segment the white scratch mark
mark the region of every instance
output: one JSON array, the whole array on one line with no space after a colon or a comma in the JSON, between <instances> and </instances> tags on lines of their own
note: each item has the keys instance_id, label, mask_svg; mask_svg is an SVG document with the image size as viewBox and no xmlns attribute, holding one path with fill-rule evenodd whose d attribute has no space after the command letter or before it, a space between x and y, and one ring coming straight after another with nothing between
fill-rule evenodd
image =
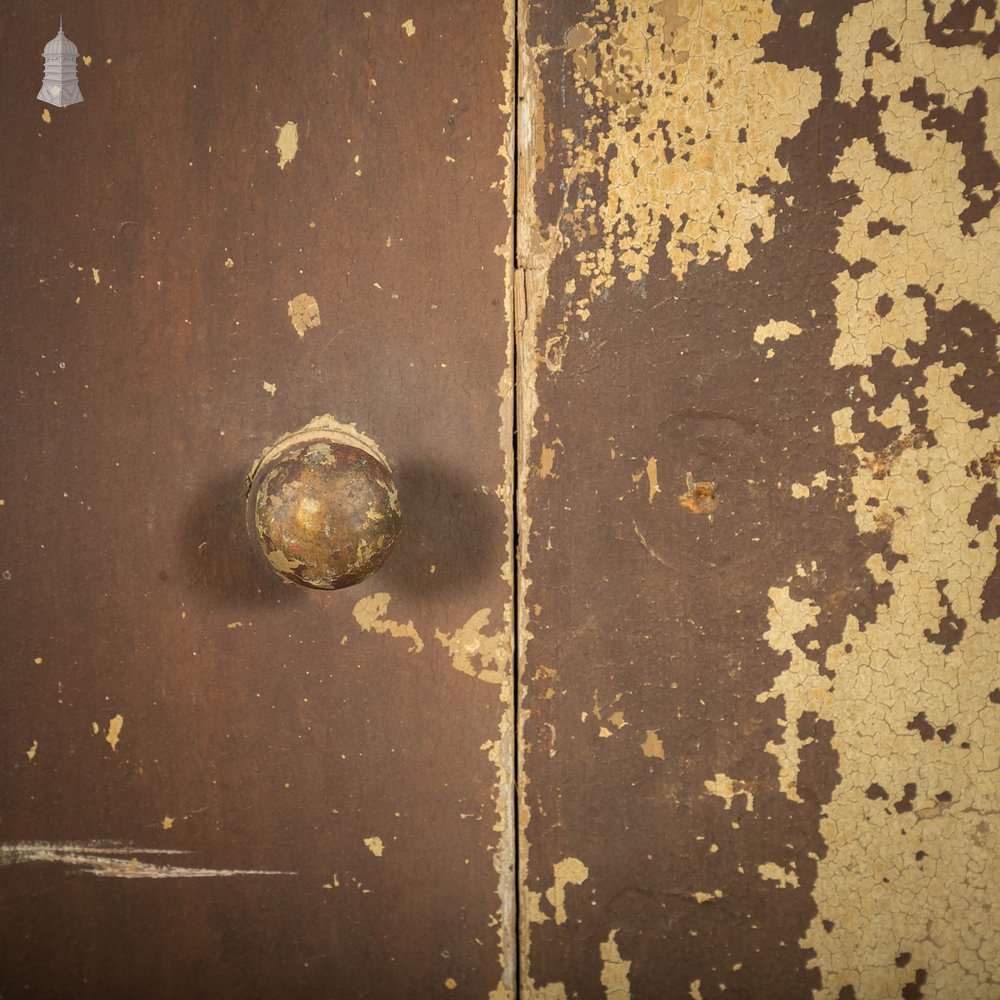
<instances>
[{"instance_id":1,"label":"white scratch mark","mask_svg":"<svg viewBox=\"0 0 1000 1000\"><path fill-rule=\"evenodd\" d=\"M295 875L299 873L290 871L214 869L177 866L169 864L156 864L139 860L138 855L183 855L191 852L168 849L138 848L118 842L59 843L45 842L20 842L0 845L0 868L17 864L46 862L71 866L100 877L128 878L191 878L228 877L240 875Z\"/></svg>"}]
</instances>

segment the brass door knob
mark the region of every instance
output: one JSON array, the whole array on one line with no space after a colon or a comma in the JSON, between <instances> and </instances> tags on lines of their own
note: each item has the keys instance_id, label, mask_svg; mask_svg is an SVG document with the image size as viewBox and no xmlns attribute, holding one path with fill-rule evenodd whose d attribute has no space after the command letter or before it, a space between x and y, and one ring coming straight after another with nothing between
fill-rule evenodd
<instances>
[{"instance_id":1,"label":"brass door knob","mask_svg":"<svg viewBox=\"0 0 1000 1000\"><path fill-rule=\"evenodd\" d=\"M251 537L257 539L272 568L287 580L315 589L336 590L356 584L383 566L399 535L401 520L397 491L389 464L375 443L352 425L341 424L329 415L317 418L298 431L282 436L260 456L248 474L247 521Z\"/></svg>"}]
</instances>

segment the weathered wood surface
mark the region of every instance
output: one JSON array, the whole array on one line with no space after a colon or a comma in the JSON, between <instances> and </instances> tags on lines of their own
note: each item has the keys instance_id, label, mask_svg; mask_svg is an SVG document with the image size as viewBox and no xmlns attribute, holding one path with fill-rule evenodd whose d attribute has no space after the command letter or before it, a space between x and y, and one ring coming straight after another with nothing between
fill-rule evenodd
<instances>
[{"instance_id":1,"label":"weathered wood surface","mask_svg":"<svg viewBox=\"0 0 1000 1000\"><path fill-rule=\"evenodd\" d=\"M1000 29L995 3L919 0L808 3L801 0L582 0L555 4L524 0L521 11L518 264L521 270L523 492L522 969L525 998L588 998L996 998L1000 947L996 872L1000 713L997 461L998 182Z\"/></svg>"},{"instance_id":2,"label":"weathered wood surface","mask_svg":"<svg viewBox=\"0 0 1000 1000\"><path fill-rule=\"evenodd\" d=\"M41 48L58 28L58 8L8 3L0 10L2 145L2 454L0 870L0 995L40 997L505 997L512 982L510 559L511 384L507 300L512 15L501 2L127 4L95 1L64 9L66 34L79 45L82 104L60 110L34 100L42 78ZM392 461L406 523L392 560L378 575L352 590L325 595L283 584L254 551L244 525L245 474L265 445L326 412L371 434Z\"/></svg>"}]
</instances>

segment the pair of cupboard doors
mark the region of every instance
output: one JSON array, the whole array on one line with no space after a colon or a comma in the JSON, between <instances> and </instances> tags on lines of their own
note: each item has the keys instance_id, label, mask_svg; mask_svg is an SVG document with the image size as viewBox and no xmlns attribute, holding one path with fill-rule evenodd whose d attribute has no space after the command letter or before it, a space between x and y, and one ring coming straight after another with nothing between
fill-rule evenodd
<instances>
[{"instance_id":1,"label":"pair of cupboard doors","mask_svg":"<svg viewBox=\"0 0 1000 1000\"><path fill-rule=\"evenodd\" d=\"M50 4L3 5L2 289L2 763L0 769L0 997L428 998L996 998L997 994L998 539L997 227L1000 76L996 4L982 0L502 0L126 4L86 0L63 12L84 102L61 109L34 99L60 11ZM394 466L405 529L388 566L354 588L325 594L286 584L262 561L244 527L246 472L272 440L327 412L373 436Z\"/></svg>"}]
</instances>

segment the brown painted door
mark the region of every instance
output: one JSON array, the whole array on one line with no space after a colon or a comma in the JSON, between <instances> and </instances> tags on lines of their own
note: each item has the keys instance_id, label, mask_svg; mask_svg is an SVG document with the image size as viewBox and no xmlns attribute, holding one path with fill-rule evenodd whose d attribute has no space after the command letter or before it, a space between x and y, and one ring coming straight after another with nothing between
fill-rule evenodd
<instances>
[{"instance_id":1,"label":"brown painted door","mask_svg":"<svg viewBox=\"0 0 1000 1000\"><path fill-rule=\"evenodd\" d=\"M3 765L0 769L0 989L2 997L506 997L513 984L511 786L511 380L507 280L510 215L507 183L512 23L501 2L127 4L94 0L65 9L64 34L75 43L82 102L61 108L34 99L42 82L42 47L58 31L58 7L6 3L0 12L2 110L2 457L0 585ZM320 594L282 583L255 551L242 524L246 473L264 446L326 412L374 437L396 469L405 531L388 567L353 590Z\"/></svg>"},{"instance_id":2,"label":"brown painted door","mask_svg":"<svg viewBox=\"0 0 1000 1000\"><path fill-rule=\"evenodd\" d=\"M997 4L969 0L586 0L563 3L524 0L521 13L518 264L522 290L521 937L523 996L539 998L957 1000L1000 997L997 853L1000 726L1000 509L997 498L1000 143Z\"/></svg>"},{"instance_id":3,"label":"brown painted door","mask_svg":"<svg viewBox=\"0 0 1000 1000\"><path fill-rule=\"evenodd\" d=\"M494 1000L996 999L998 749L1000 738L997 379L998 21L992 0L606 0L200 5L185 1L161 12L93 2L67 14L84 102L57 108L34 100L56 13L3 9L3 206L2 715L0 786L0 997L464 997ZM324 595L283 584L256 553L243 525L245 474L274 439L327 412L373 436L395 468L404 512L403 540L385 570L351 590Z\"/></svg>"}]
</instances>

